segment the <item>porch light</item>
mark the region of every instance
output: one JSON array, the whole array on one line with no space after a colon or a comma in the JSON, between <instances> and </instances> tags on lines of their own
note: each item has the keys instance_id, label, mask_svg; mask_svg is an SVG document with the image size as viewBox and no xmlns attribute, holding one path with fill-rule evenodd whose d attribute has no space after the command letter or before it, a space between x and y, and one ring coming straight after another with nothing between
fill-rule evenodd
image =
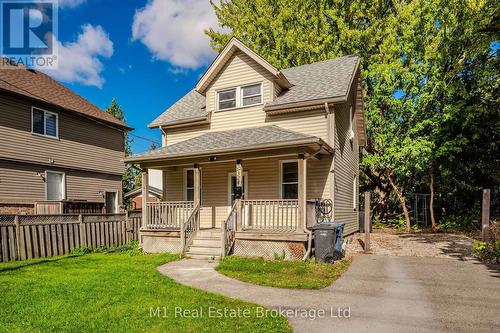
<instances>
[{"instance_id":1,"label":"porch light","mask_svg":"<svg viewBox=\"0 0 500 333\"><path fill-rule=\"evenodd\" d=\"M209 162L210 160L212 162L217 160L217 157L215 156L210 156L209 158Z\"/></svg>"}]
</instances>

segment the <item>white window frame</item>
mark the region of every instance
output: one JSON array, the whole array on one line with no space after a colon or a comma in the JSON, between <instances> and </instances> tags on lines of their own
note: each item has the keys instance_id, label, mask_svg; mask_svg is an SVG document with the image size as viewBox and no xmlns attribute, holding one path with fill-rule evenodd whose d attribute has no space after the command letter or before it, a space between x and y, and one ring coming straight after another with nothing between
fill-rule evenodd
<instances>
[{"instance_id":1,"label":"white window frame","mask_svg":"<svg viewBox=\"0 0 500 333\"><path fill-rule=\"evenodd\" d=\"M232 185L231 181L232 177L236 177L236 172L229 172L228 175L228 201L229 211L232 207L231 206L231 185ZM244 171L242 174L244 179L244 192L243 194L245 199L248 200L248 172Z\"/></svg>"},{"instance_id":2,"label":"white window frame","mask_svg":"<svg viewBox=\"0 0 500 333\"><path fill-rule=\"evenodd\" d=\"M32 106L31 109L31 132L32 134L55 139L59 139L59 120L58 113L53 112L40 108ZM44 134L42 134L34 132L34 125L33 120L34 110L40 111L44 113L44 119L43 117L44 127ZM46 117L47 113L49 115L54 115L56 118L56 135L54 136L46 134L47 132L47 126Z\"/></svg>"},{"instance_id":3,"label":"white window frame","mask_svg":"<svg viewBox=\"0 0 500 333\"><path fill-rule=\"evenodd\" d=\"M250 107L263 104L263 82L256 82L252 83L239 86L217 90L216 91L216 111L221 112ZM243 105L243 101L242 88L249 87L249 86L260 85L260 90L261 102L247 105ZM222 109L219 108L219 94L225 92L230 91L235 89L235 107ZM244 97L253 97L259 95L250 95Z\"/></svg>"},{"instance_id":4,"label":"white window frame","mask_svg":"<svg viewBox=\"0 0 500 333\"><path fill-rule=\"evenodd\" d=\"M189 168L184 168L183 171L183 196L185 201L187 201L187 194L188 190L187 183L187 174L188 170L193 170L193 173L195 168L191 167ZM199 168L200 178L200 204L203 202L202 197L202 182L203 184L202 175L202 170L203 169ZM193 187L192 188L194 193L195 184L193 183ZM194 178L193 181L194 182Z\"/></svg>"},{"instance_id":5,"label":"white window frame","mask_svg":"<svg viewBox=\"0 0 500 333\"><path fill-rule=\"evenodd\" d=\"M62 175L62 188L61 190L62 196L61 200L66 200L66 174L63 172L56 171L50 170L46 170L45 173L45 200L50 201L61 201L59 200L49 200L48 197L48 175L49 173L58 174Z\"/></svg>"},{"instance_id":6,"label":"white window frame","mask_svg":"<svg viewBox=\"0 0 500 333\"><path fill-rule=\"evenodd\" d=\"M357 208L357 177L355 174L353 181L353 196L352 198L353 210L356 210Z\"/></svg>"},{"instance_id":7,"label":"white window frame","mask_svg":"<svg viewBox=\"0 0 500 333\"><path fill-rule=\"evenodd\" d=\"M245 85L239 87L240 97L240 107L249 107L262 104L263 100L263 85L261 81L260 83L256 83ZM243 105L243 100L244 98L242 91L243 91L243 88L253 86L258 85L259 85L260 89L260 90L259 94L257 94L246 96L245 97L246 98L252 97L259 96L261 97L261 101L257 103L245 105Z\"/></svg>"},{"instance_id":8,"label":"white window frame","mask_svg":"<svg viewBox=\"0 0 500 333\"><path fill-rule=\"evenodd\" d=\"M286 163L290 163L294 162L297 163L297 167L298 167L298 159L293 159L289 160L280 160L279 163L279 189L280 199L285 200L283 197L283 185L286 184L296 184L293 182L283 183L283 164ZM299 179L296 180L297 188L299 185ZM297 173L298 173L298 169L297 168Z\"/></svg>"}]
</instances>

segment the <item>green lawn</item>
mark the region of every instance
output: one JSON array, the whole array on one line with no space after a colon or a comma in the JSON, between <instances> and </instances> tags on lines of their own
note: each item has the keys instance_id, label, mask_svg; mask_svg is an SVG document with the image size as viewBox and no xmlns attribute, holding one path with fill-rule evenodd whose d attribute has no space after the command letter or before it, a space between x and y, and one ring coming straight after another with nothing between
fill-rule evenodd
<instances>
[{"instance_id":1,"label":"green lawn","mask_svg":"<svg viewBox=\"0 0 500 333\"><path fill-rule=\"evenodd\" d=\"M102 254L60 257L44 260L35 260L0 264L0 331L11 332L199 332L289 332L292 330L284 318L257 318L256 311L257 306L181 285L157 272L156 266L177 259L175 255L144 255L132 256L126 253ZM219 309L248 310L251 314L246 318L217 318L209 314L209 306ZM203 313L201 318L175 317L175 307L190 310L202 308ZM152 316L150 309L161 308L160 317Z\"/></svg>"},{"instance_id":2,"label":"green lawn","mask_svg":"<svg viewBox=\"0 0 500 333\"><path fill-rule=\"evenodd\" d=\"M292 261L284 261L280 260L268 261L261 258L244 258L231 256L223 259L216 269L219 272L229 277L259 285L287 288L314 289L320 289L328 286L341 275L348 267L351 261L347 260L342 260L333 264L328 264L311 262L305 262L296 260Z\"/></svg>"}]
</instances>

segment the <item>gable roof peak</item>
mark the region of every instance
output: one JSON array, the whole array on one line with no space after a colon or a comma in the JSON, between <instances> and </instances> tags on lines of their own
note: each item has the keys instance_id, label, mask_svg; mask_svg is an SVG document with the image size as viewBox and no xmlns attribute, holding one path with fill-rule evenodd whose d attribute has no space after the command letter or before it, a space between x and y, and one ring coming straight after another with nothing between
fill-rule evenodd
<instances>
[{"instance_id":1,"label":"gable roof peak","mask_svg":"<svg viewBox=\"0 0 500 333\"><path fill-rule=\"evenodd\" d=\"M276 68L261 56L235 37L233 36L224 47L217 57L214 60L196 84L195 89L198 93L203 94L216 76L222 69L236 51L240 51L246 54L274 76L275 76L277 83L284 88L290 88L292 85L279 69Z\"/></svg>"}]
</instances>

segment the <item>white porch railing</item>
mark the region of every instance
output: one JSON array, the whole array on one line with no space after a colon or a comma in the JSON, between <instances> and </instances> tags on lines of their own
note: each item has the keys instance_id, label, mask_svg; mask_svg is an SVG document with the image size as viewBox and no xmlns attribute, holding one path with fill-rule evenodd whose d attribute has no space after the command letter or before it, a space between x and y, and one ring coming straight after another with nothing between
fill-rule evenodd
<instances>
[{"instance_id":1,"label":"white porch railing","mask_svg":"<svg viewBox=\"0 0 500 333\"><path fill-rule=\"evenodd\" d=\"M171 202L148 202L146 205L146 221L142 222L144 223L143 227L147 229L180 229L182 223L185 223L191 215L194 209L194 202L190 201L173 201Z\"/></svg>"},{"instance_id":2,"label":"white porch railing","mask_svg":"<svg viewBox=\"0 0 500 333\"><path fill-rule=\"evenodd\" d=\"M270 232L292 232L300 230L299 223L298 200L242 200L242 230L260 230Z\"/></svg>"},{"instance_id":3,"label":"white porch railing","mask_svg":"<svg viewBox=\"0 0 500 333\"><path fill-rule=\"evenodd\" d=\"M200 226L200 207L198 204L194 209L191 214L186 221L181 222L181 244L182 254L184 254L189 248L197 231L199 230Z\"/></svg>"},{"instance_id":4,"label":"white porch railing","mask_svg":"<svg viewBox=\"0 0 500 333\"><path fill-rule=\"evenodd\" d=\"M230 252L235 240L236 227L237 221L237 202L235 202L232 207L227 219L222 224L222 254L221 252L222 257L228 256Z\"/></svg>"}]
</instances>

